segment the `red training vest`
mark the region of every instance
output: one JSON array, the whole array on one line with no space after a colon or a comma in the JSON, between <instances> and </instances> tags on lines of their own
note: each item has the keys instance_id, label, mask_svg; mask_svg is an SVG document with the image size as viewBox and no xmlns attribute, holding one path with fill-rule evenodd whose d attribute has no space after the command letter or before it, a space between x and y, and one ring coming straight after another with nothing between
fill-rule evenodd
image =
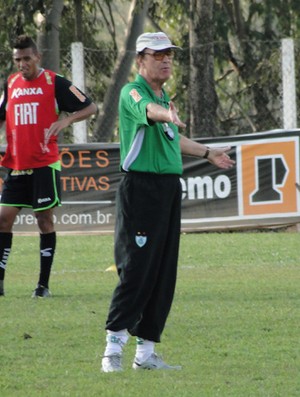
<instances>
[{"instance_id":1,"label":"red training vest","mask_svg":"<svg viewBox=\"0 0 300 397\"><path fill-rule=\"evenodd\" d=\"M43 70L41 74L35 79L31 81L25 80L19 72L10 76L8 80L8 91L6 111L6 129L7 147L5 155L1 163L5 167L19 170L43 167L55 162L59 159L57 140L57 136L52 136L49 141L47 137L47 132L50 125L58 119L58 112L56 111L55 90L55 73L48 70Z\"/></svg>"}]
</instances>

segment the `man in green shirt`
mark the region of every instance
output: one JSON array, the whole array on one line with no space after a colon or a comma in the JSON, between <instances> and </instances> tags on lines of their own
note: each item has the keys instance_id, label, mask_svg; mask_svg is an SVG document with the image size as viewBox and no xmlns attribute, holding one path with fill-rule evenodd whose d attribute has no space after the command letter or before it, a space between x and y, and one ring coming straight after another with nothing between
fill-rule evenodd
<instances>
[{"instance_id":1,"label":"man in green shirt","mask_svg":"<svg viewBox=\"0 0 300 397\"><path fill-rule=\"evenodd\" d=\"M122 350L128 339L129 334L137 337L137 347L132 369L180 369L180 366L169 366L155 352L155 343L159 343L172 303L175 289L180 235L181 205L181 190L180 177L183 172L181 154L203 157L218 167L226 169L235 165L227 153L231 148L209 148L179 134L178 128L184 128L185 124L180 120L175 107L163 88L163 84L169 79L172 69L173 51L177 49L163 32L141 34L137 40L136 46L138 73L135 81L126 85L121 92L119 106L121 165L124 176L119 186L116 199L115 252L116 265L120 279L113 295L106 324L106 346L102 362L102 372L122 371Z\"/></svg>"},{"instance_id":2,"label":"man in green shirt","mask_svg":"<svg viewBox=\"0 0 300 397\"><path fill-rule=\"evenodd\" d=\"M145 109L152 104L156 104L168 110L170 99L162 87L159 96L156 95L143 76L138 73L135 82L127 84L123 89L121 94L119 110L121 143L121 163L123 170L128 171L148 172L158 174L182 174L182 161L179 140L178 128L175 124L164 122L157 123L148 118Z\"/></svg>"}]
</instances>

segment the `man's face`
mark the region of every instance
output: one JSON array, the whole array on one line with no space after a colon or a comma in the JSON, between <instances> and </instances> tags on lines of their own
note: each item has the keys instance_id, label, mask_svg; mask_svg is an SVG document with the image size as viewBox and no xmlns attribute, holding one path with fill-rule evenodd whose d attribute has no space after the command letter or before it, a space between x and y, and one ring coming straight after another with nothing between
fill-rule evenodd
<instances>
[{"instance_id":1,"label":"man's face","mask_svg":"<svg viewBox=\"0 0 300 397\"><path fill-rule=\"evenodd\" d=\"M172 66L173 52L171 49L167 49L159 51L155 51L147 48L144 52L143 58L141 59L140 68L141 74L147 76L147 80L155 81L163 83L169 79L171 75L172 71Z\"/></svg>"},{"instance_id":2,"label":"man's face","mask_svg":"<svg viewBox=\"0 0 300 397\"><path fill-rule=\"evenodd\" d=\"M13 52L13 59L14 63L17 68L21 73L24 79L28 80L32 80L36 78L38 74L39 70L39 68L40 56L34 52L32 48L27 48L25 49L14 49Z\"/></svg>"}]
</instances>

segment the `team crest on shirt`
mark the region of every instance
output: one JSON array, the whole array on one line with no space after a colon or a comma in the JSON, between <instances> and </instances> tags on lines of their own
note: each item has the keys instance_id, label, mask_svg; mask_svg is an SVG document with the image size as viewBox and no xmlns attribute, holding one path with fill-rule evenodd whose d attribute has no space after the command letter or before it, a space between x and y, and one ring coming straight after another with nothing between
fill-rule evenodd
<instances>
[{"instance_id":1,"label":"team crest on shirt","mask_svg":"<svg viewBox=\"0 0 300 397\"><path fill-rule=\"evenodd\" d=\"M146 245L147 239L147 235L146 237L145 233L137 232L136 236L135 237L135 241L137 245L141 248Z\"/></svg>"},{"instance_id":2,"label":"team crest on shirt","mask_svg":"<svg viewBox=\"0 0 300 397\"><path fill-rule=\"evenodd\" d=\"M136 103L140 101L142 98L142 97L138 92L136 89L132 89L129 93L129 95L133 98Z\"/></svg>"}]
</instances>

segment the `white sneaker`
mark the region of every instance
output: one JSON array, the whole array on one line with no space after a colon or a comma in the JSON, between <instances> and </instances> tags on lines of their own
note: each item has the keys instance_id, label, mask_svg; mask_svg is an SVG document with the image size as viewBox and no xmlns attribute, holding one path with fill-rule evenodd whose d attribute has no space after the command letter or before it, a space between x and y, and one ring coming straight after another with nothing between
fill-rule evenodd
<instances>
[{"instance_id":1,"label":"white sneaker","mask_svg":"<svg viewBox=\"0 0 300 397\"><path fill-rule=\"evenodd\" d=\"M170 370L181 370L182 366L171 366L167 364L158 356L154 353L152 353L150 357L148 359L141 363L135 360L132 367L136 370L142 369L151 370L159 370L163 369Z\"/></svg>"},{"instance_id":2,"label":"white sneaker","mask_svg":"<svg viewBox=\"0 0 300 397\"><path fill-rule=\"evenodd\" d=\"M108 356L104 356L102 359L102 369L101 367L102 372L107 372L105 373L112 372L116 372L121 371L123 370L121 360L121 354L116 353Z\"/></svg>"}]
</instances>

